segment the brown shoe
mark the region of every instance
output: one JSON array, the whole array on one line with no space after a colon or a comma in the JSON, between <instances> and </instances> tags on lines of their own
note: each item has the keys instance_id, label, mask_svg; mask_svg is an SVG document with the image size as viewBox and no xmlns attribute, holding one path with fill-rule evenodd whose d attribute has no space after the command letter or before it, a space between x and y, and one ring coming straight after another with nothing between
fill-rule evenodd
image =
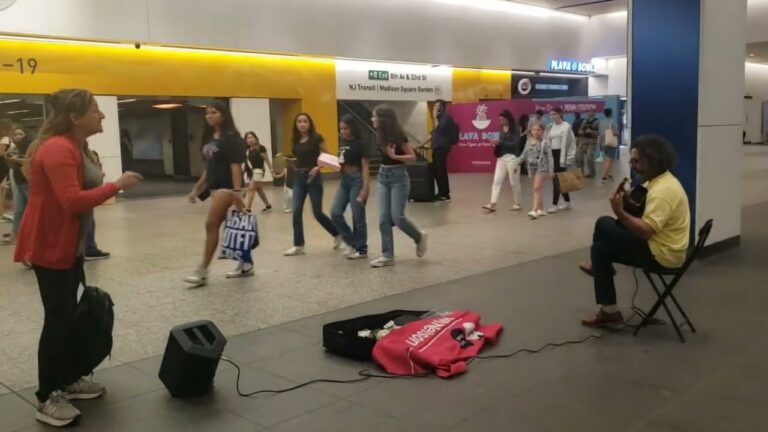
<instances>
[{"instance_id":1,"label":"brown shoe","mask_svg":"<svg viewBox=\"0 0 768 432\"><path fill-rule=\"evenodd\" d=\"M581 323L584 326L594 328L599 328L613 326L619 324L624 324L623 314L619 311L612 313L605 312L603 309L600 309L596 316L592 318L582 320Z\"/></svg>"},{"instance_id":2,"label":"brown shoe","mask_svg":"<svg viewBox=\"0 0 768 432\"><path fill-rule=\"evenodd\" d=\"M579 268L582 272L591 277L594 277L594 273L591 262L582 262L579 264ZM616 276L616 271L614 268L612 271L612 276Z\"/></svg>"}]
</instances>

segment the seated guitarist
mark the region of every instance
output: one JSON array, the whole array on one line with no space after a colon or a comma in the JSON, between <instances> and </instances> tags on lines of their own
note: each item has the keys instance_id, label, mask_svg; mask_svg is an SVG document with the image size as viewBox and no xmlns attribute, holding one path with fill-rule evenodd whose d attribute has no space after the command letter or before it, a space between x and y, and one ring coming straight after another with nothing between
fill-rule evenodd
<instances>
[{"instance_id":1,"label":"seated guitarist","mask_svg":"<svg viewBox=\"0 0 768 432\"><path fill-rule=\"evenodd\" d=\"M601 307L594 317L582 320L582 325L590 327L600 327L623 323L623 317L617 306L614 278L615 272L614 263L643 268L660 266L673 269L682 266L686 258L689 243L690 217L688 198L680 182L669 170L674 164L676 159L674 151L666 140L658 136L643 136L632 143L630 164L647 189L644 209L629 200L629 192L624 189L625 181L610 198L610 203L616 218L605 216L598 219L595 225L591 250L591 262L581 262L580 269L593 278L596 301Z\"/></svg>"}]
</instances>

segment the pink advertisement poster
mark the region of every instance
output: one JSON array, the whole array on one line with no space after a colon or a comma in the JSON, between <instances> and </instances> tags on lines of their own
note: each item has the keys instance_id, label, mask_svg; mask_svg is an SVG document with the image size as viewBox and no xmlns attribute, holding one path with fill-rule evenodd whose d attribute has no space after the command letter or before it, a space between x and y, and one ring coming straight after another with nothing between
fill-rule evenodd
<instances>
[{"instance_id":1,"label":"pink advertisement poster","mask_svg":"<svg viewBox=\"0 0 768 432\"><path fill-rule=\"evenodd\" d=\"M477 173L494 172L496 160L493 154L493 141L499 138L501 127L498 115L505 109L509 110L517 120L524 114L529 115L539 109L548 113L553 107L561 107L566 115L566 120L570 120L575 112L585 113L592 109L600 113L605 108L605 101L596 99L577 100L573 99L560 100L552 99L541 100L527 99L518 99L514 100L492 101L453 104L449 106L449 112L460 127L459 143L455 145L449 156L448 163L448 172L465 173Z\"/></svg>"}]
</instances>

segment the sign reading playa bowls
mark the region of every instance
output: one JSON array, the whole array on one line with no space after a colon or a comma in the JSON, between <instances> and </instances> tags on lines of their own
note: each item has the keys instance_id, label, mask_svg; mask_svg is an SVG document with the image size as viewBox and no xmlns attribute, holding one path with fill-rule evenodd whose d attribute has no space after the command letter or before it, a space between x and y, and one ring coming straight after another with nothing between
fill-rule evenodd
<instances>
[{"instance_id":1,"label":"sign reading playa bowls","mask_svg":"<svg viewBox=\"0 0 768 432\"><path fill-rule=\"evenodd\" d=\"M493 153L495 141L499 139L501 128L499 117L502 110L509 110L517 120L524 114L530 114L539 109L549 112L553 107L559 107L563 109L567 121L573 118L573 113L578 112L585 113L591 110L601 113L605 106L605 101L600 99L589 99L572 98L568 99L519 99L496 101L486 101L475 103L456 103L449 105L449 112L460 126L459 142L452 149L449 155L448 164L448 172L462 172L467 173L494 172L496 159Z\"/></svg>"}]
</instances>

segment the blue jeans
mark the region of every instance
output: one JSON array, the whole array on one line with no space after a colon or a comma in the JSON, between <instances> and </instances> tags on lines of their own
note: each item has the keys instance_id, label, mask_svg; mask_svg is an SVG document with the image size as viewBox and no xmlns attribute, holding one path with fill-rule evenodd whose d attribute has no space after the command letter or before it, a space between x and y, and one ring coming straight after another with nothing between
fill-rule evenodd
<instances>
[{"instance_id":1,"label":"blue jeans","mask_svg":"<svg viewBox=\"0 0 768 432\"><path fill-rule=\"evenodd\" d=\"M342 174L340 186L335 197L331 212L331 219L345 242L355 248L356 251L363 254L367 254L367 233L366 212L365 205L356 200L363 187L363 178L361 173ZM352 206L351 207L353 222L353 229L351 229L344 218L344 214L348 205Z\"/></svg>"},{"instance_id":2,"label":"blue jeans","mask_svg":"<svg viewBox=\"0 0 768 432\"><path fill-rule=\"evenodd\" d=\"M87 229L88 229L86 236L85 254L89 255L99 250L95 238L95 229L96 227L94 218L92 218L89 225Z\"/></svg>"},{"instance_id":3,"label":"blue jeans","mask_svg":"<svg viewBox=\"0 0 768 432\"><path fill-rule=\"evenodd\" d=\"M12 228L12 235L17 235L23 216L25 210L28 202L29 192L28 184L18 185L14 179L13 174L10 174L10 181L12 190L14 206L14 218Z\"/></svg>"},{"instance_id":4,"label":"blue jeans","mask_svg":"<svg viewBox=\"0 0 768 432\"><path fill-rule=\"evenodd\" d=\"M379 187L377 193L380 220L379 225L382 241L382 255L387 258L394 258L394 252L393 225L397 225L403 232L416 242L421 241L421 233L418 227L405 216L405 210L410 190L410 180L405 165L388 168L382 167L378 176Z\"/></svg>"},{"instance_id":5,"label":"blue jeans","mask_svg":"<svg viewBox=\"0 0 768 432\"><path fill-rule=\"evenodd\" d=\"M339 233L329 217L322 212L323 183L319 172L308 185L307 181L309 177L308 172L296 171L295 176L293 190L293 216L294 246L304 246L305 242L303 227L303 208L307 195L309 195L313 212L315 218L328 233L333 237L337 237Z\"/></svg>"}]
</instances>

